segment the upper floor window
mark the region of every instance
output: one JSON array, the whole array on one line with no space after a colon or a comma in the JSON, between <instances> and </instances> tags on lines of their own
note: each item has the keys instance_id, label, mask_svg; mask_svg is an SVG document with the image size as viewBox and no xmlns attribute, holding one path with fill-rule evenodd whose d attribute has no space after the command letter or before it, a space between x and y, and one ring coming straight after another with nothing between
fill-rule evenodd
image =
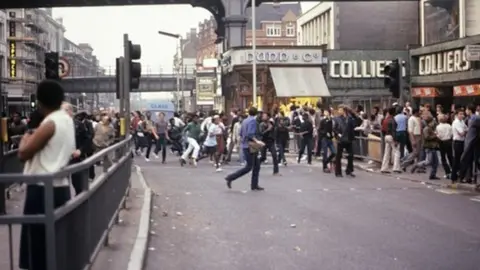
<instances>
[{"instance_id":1,"label":"upper floor window","mask_svg":"<svg viewBox=\"0 0 480 270\"><path fill-rule=\"evenodd\" d=\"M423 42L426 45L443 42L460 38L460 4L459 0L442 1L434 0L422 0L423 8Z\"/></svg>"},{"instance_id":2,"label":"upper floor window","mask_svg":"<svg viewBox=\"0 0 480 270\"><path fill-rule=\"evenodd\" d=\"M266 35L270 37L280 37L281 35L281 25L271 24L270 24L266 26Z\"/></svg>"},{"instance_id":3,"label":"upper floor window","mask_svg":"<svg viewBox=\"0 0 480 270\"><path fill-rule=\"evenodd\" d=\"M295 35L296 30L294 25L293 23L289 23L288 25L287 23L286 30L286 36L289 37L294 37Z\"/></svg>"}]
</instances>

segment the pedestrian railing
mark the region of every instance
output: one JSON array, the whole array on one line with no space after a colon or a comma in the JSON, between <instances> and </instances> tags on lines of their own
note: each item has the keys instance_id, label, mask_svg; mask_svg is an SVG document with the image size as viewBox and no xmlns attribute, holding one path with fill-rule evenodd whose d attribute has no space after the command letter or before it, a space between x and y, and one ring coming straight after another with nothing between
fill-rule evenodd
<instances>
[{"instance_id":1,"label":"pedestrian railing","mask_svg":"<svg viewBox=\"0 0 480 270\"><path fill-rule=\"evenodd\" d=\"M16 250L18 237L13 234L13 225L23 225L23 231L29 233L26 240L30 247L29 254L37 254L29 257L30 269L67 270L79 270L88 269L102 246L108 243L108 236L111 228L118 220L119 212L123 208L129 191L133 157L130 148L131 138L127 138L97 153L82 162L71 165L60 171L55 173L36 175L24 175L19 171L10 171L0 174L0 183L4 184L11 183L34 185L43 183L43 198L38 201L39 208L43 206L44 214L28 215L16 215L8 213L0 217L0 225L6 226L8 230L8 240L0 241L0 245L8 246L9 268L0 267L2 269L17 269L15 260ZM85 190L73 197L65 204L55 208L53 179L61 179L69 176L78 173L82 175L81 179L84 184ZM88 177L88 169L103 160L103 172L90 183ZM15 160L15 152L8 152L2 164L12 163L12 169L21 163ZM38 234L44 234L45 244L33 243L32 235L38 238ZM38 258L39 252L44 258Z\"/></svg>"},{"instance_id":2,"label":"pedestrian railing","mask_svg":"<svg viewBox=\"0 0 480 270\"><path fill-rule=\"evenodd\" d=\"M352 144L353 152L355 158L365 160L369 160L380 163L383 158L383 147L382 138L380 132L376 132L374 131L367 135L360 134L360 135L355 137L355 139ZM298 153L299 143L300 137L290 132L290 138L289 142L288 149L290 153ZM314 153L317 148L322 146L317 143L314 148ZM334 138L334 144L336 149L336 141Z\"/></svg>"},{"instance_id":3,"label":"pedestrian railing","mask_svg":"<svg viewBox=\"0 0 480 270\"><path fill-rule=\"evenodd\" d=\"M12 150L3 154L0 159L0 173L5 173L9 174L16 173L23 173L23 164L18 157L18 150ZM19 186L20 183L10 182L6 181L4 182L0 181L0 215L6 213L6 200L10 198L10 194L12 189Z\"/></svg>"}]
</instances>

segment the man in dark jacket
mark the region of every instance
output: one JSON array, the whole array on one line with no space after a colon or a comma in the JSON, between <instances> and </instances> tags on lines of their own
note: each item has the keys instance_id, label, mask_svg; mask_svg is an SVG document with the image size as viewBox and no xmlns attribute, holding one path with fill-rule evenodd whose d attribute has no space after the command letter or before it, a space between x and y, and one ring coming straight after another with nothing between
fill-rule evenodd
<instances>
[{"instance_id":1,"label":"man in dark jacket","mask_svg":"<svg viewBox=\"0 0 480 270\"><path fill-rule=\"evenodd\" d=\"M72 105L68 103L64 103L62 107L68 114L74 118L75 132L75 136L76 150L72 154L72 158L70 164L78 163L84 160L88 155L88 153L91 153L92 145L92 137L84 121L86 114L82 113L78 114L76 118L73 115L73 109ZM72 174L72 184L74 188L77 195L86 189L88 184L88 171L83 171Z\"/></svg>"},{"instance_id":2,"label":"man in dark jacket","mask_svg":"<svg viewBox=\"0 0 480 270\"><path fill-rule=\"evenodd\" d=\"M323 153L323 171L326 173L330 173L330 169L328 168L328 164L332 161L336 154L336 151L334 147L333 141L334 135L333 124L333 120L330 113L328 109L324 111L324 117L320 122L318 131L318 136L320 139L320 146L316 147ZM330 150L330 155L327 154Z\"/></svg>"},{"instance_id":3,"label":"man in dark jacket","mask_svg":"<svg viewBox=\"0 0 480 270\"><path fill-rule=\"evenodd\" d=\"M470 175L467 174L473 174L472 165L477 163L477 161L474 162L475 157L478 152L479 139L480 129L480 116L475 115L474 106L469 106L467 109L467 113L469 117L468 122L468 127L464 143L464 151L462 154L460 162L461 166L458 177L460 181L465 182L471 182L471 179L468 179Z\"/></svg>"},{"instance_id":4,"label":"man in dark jacket","mask_svg":"<svg viewBox=\"0 0 480 270\"><path fill-rule=\"evenodd\" d=\"M353 164L353 151L352 144L355 137L354 129L356 125L355 118L351 113L349 109L345 106L339 106L339 112L340 116L336 117L334 121L334 131L337 135L337 153L335 161L335 175L338 177L342 177L341 164L341 159L343 154L343 150L347 152L347 161L346 174L351 177L356 177L353 173L354 169Z\"/></svg>"},{"instance_id":5,"label":"man in dark jacket","mask_svg":"<svg viewBox=\"0 0 480 270\"><path fill-rule=\"evenodd\" d=\"M283 163L285 167L287 163L285 156L285 151L287 147L289 138L289 134L290 120L289 118L285 116L283 112L279 112L275 119L275 130L276 142L278 149L279 154L278 157L278 161Z\"/></svg>"},{"instance_id":6,"label":"man in dark jacket","mask_svg":"<svg viewBox=\"0 0 480 270\"><path fill-rule=\"evenodd\" d=\"M262 113L261 122L259 126L260 128L260 132L262 140L265 144L265 147L262 148L260 162L266 162L267 158L266 159L267 149L271 153L272 157L273 169L273 174L278 176L279 172L277 154L275 145L274 134L274 123L273 119L271 119L269 113Z\"/></svg>"}]
</instances>

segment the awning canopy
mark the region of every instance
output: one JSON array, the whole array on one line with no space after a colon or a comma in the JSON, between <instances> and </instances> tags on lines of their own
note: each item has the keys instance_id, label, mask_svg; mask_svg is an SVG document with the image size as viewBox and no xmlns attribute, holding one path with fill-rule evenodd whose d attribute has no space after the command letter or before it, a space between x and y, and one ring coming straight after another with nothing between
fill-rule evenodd
<instances>
[{"instance_id":1,"label":"awning canopy","mask_svg":"<svg viewBox=\"0 0 480 270\"><path fill-rule=\"evenodd\" d=\"M270 67L271 74L276 91L277 97L330 97L331 95L325 80L322 69L319 67Z\"/></svg>"}]
</instances>

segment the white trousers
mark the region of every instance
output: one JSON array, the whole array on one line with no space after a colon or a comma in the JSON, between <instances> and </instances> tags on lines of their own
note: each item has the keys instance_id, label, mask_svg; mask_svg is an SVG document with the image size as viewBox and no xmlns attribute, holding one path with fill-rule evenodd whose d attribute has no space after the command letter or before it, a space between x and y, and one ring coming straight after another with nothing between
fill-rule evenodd
<instances>
[{"instance_id":1,"label":"white trousers","mask_svg":"<svg viewBox=\"0 0 480 270\"><path fill-rule=\"evenodd\" d=\"M200 147L198 143L195 139L188 137L187 139L188 145L188 147L184 152L182 156L182 159L187 160L189 155L193 150L192 157L192 158L197 160L200 149Z\"/></svg>"},{"instance_id":2,"label":"white trousers","mask_svg":"<svg viewBox=\"0 0 480 270\"><path fill-rule=\"evenodd\" d=\"M389 165L391 160L393 160L393 170L395 171L399 171L401 170L400 165L400 149L399 145L395 145L393 137L391 135L387 135L386 137L385 135L385 148L381 169L381 171L388 171L389 169Z\"/></svg>"}]
</instances>

